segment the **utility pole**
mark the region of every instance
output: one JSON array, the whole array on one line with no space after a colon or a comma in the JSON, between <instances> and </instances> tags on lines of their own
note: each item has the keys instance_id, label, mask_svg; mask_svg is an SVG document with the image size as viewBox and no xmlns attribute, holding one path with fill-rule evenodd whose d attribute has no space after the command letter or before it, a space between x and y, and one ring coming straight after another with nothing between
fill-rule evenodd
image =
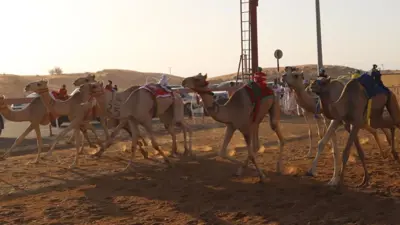
<instances>
[{"instance_id":1,"label":"utility pole","mask_svg":"<svg viewBox=\"0 0 400 225\"><path fill-rule=\"evenodd\" d=\"M317 73L318 75L319 71L323 66L322 46L321 30L321 26L320 9L320 2L319 0L315 0L316 19L316 23L317 39L317 48L318 60Z\"/></svg>"}]
</instances>

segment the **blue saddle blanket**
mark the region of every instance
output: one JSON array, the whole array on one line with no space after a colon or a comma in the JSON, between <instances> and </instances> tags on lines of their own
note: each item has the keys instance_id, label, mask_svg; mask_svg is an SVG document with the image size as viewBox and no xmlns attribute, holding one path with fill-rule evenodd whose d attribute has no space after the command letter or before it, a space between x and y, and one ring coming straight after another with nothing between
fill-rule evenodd
<instances>
[{"instance_id":1,"label":"blue saddle blanket","mask_svg":"<svg viewBox=\"0 0 400 225\"><path fill-rule=\"evenodd\" d=\"M366 74L362 74L360 77L356 78L365 89L368 98L371 98L379 94L383 94L381 93L388 95L390 92L388 88L384 86L377 83L369 74L365 73Z\"/></svg>"}]
</instances>

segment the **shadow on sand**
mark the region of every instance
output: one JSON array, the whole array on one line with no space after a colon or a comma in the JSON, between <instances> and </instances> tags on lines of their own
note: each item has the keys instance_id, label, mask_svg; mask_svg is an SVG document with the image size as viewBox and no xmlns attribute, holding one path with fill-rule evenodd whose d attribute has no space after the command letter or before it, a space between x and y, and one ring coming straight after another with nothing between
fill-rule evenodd
<instances>
[{"instance_id":1,"label":"shadow on sand","mask_svg":"<svg viewBox=\"0 0 400 225\"><path fill-rule=\"evenodd\" d=\"M137 202L137 197L145 198L163 208L163 201L167 201L169 207L173 206L173 211L189 215L195 219L188 224L197 224L197 220L210 224L249 224L275 222L283 224L373 224L397 224L400 220L400 204L394 200L349 189L344 189L340 191L334 190L312 179L285 175L279 175L267 171L268 180L267 184L257 184L254 170L245 170L245 178L234 178L230 176L237 170L237 165L215 158L215 154L207 154L192 161L178 160L173 168L165 168L161 165L151 165L138 161L135 172L115 173L97 177L85 177L84 173L79 174L79 170L73 170L85 180L64 180L60 178L48 176L49 179L63 180L62 184L29 191L22 191L3 197L1 202L24 196L64 190L85 185L81 190L85 193L85 198L80 200L86 204L96 205L90 209L87 209L92 218L113 217L127 217L132 218L134 222L146 223L146 217L137 216L136 212L143 212L146 207ZM162 223L173 224L175 218L165 218ZM110 159L104 156L99 162ZM158 213L149 211L150 216ZM250 174L255 177L249 179Z\"/></svg>"}]
</instances>

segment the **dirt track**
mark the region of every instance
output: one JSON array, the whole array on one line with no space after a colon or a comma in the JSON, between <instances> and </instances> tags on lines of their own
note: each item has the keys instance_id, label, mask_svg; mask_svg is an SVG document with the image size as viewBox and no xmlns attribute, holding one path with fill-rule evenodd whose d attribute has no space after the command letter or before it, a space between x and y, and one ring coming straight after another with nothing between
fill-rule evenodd
<instances>
[{"instance_id":1,"label":"dirt track","mask_svg":"<svg viewBox=\"0 0 400 225\"><path fill-rule=\"evenodd\" d=\"M72 161L71 151L55 151L61 157L62 163L47 160L38 165L26 165L27 161L33 159L33 155L12 157L0 163L0 224L253 224L400 224L400 166L391 159L381 159L375 141L363 132L363 144L371 177L371 185L363 189L353 187L361 181L362 169L355 156L351 158L345 181L347 187L339 191L324 186L332 176L332 157L330 151L325 150L318 167L318 177L312 178L304 176L304 172L309 168L311 160L303 157L308 151L307 127L300 118L284 120L282 129L287 140L284 153L285 175L278 175L274 172L277 155L276 139L267 123L263 123L260 130L261 140L265 147L265 152L259 154L257 159L265 170L269 179L266 184L259 184L254 169L246 170L243 177L237 178L232 176L238 166L216 156L214 152L219 149L222 142L224 128L220 126L212 129L196 129L193 140L195 150L197 155L197 159L173 159L174 168L167 168L163 163L136 158L136 172L120 172L126 165L127 154L120 151L128 142L115 144L101 159L81 159L78 169L66 169ZM243 138L237 132L230 145L230 149L236 151L235 158L242 160L246 157ZM159 141L165 151L170 148L169 137L160 131ZM344 136L341 131L339 141L340 147L344 146ZM389 149L388 144L384 141L385 150ZM212 126L209 121L204 127Z\"/></svg>"}]
</instances>

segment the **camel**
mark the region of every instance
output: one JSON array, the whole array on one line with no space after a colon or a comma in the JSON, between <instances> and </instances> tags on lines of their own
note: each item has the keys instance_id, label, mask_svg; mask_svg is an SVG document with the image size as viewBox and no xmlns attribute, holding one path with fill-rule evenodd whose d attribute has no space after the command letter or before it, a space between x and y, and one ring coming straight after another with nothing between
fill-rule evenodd
<instances>
[{"instance_id":1,"label":"camel","mask_svg":"<svg viewBox=\"0 0 400 225\"><path fill-rule=\"evenodd\" d=\"M103 87L103 83L99 82L92 85L93 94L97 101L97 106L101 108L99 111L104 113L108 118L108 122L111 126L109 127L116 127L119 122L118 118L121 105L129 96L133 91L137 90L141 86L133 86L121 92L113 92L105 91ZM176 137L173 131L174 124L173 119L174 114L173 111L168 110L167 113L161 115L160 120L164 125L165 128L169 133L172 137L172 155L174 156L178 154L177 149ZM183 118L175 118L176 123L182 130L184 137L184 155L192 155L192 131L188 125L184 122ZM80 78L74 81L74 85L80 85L86 83L95 81L95 75L90 74L86 77ZM184 109L183 101L180 96L175 98L176 110ZM144 158L148 158L148 154L140 147L147 144L143 137L139 133L139 138L143 139L142 140L143 144L139 143L139 148ZM126 125L122 128L132 136L129 126ZM99 157L104 151L104 150L94 154ZM187 141L187 132L189 135L189 144ZM116 132L113 132L113 135L116 135Z\"/></svg>"},{"instance_id":2,"label":"camel","mask_svg":"<svg viewBox=\"0 0 400 225\"><path fill-rule=\"evenodd\" d=\"M171 135L173 140L173 151L176 151L176 139L175 132L173 128L174 125L180 125L184 130L185 128L182 98L178 93L170 92L159 93L163 91L160 86L156 84L146 84L130 94L128 98L118 107L112 107L111 112L114 118L118 118L120 122L110 136L115 137L122 128L127 124L129 124L132 135L131 158L125 170L131 168L133 160L135 156L137 139L139 134L138 125L142 125L145 129L150 137L152 145L164 159L167 164L171 165L169 158L165 156L163 152L160 148L153 134L152 127L152 118L159 117L160 121L164 122L166 128ZM99 93L104 94L102 82L97 84L92 84L92 91L95 96ZM185 155L191 155L191 143L189 143L189 150L185 150ZM104 145L108 147L113 142L112 138ZM104 99L111 96L104 95ZM139 107L132 107L134 106L141 106ZM169 121L166 125L165 123Z\"/></svg>"},{"instance_id":3,"label":"camel","mask_svg":"<svg viewBox=\"0 0 400 225\"><path fill-rule=\"evenodd\" d=\"M182 82L182 86L189 88L199 94L209 115L215 120L226 125L225 135L222 147L219 153L222 157L227 158L227 147L235 131L239 130L242 134L245 140L248 152L248 157L238 169L235 175L241 176L244 168L248 167L250 161L254 164L260 178L260 182L265 182L266 177L258 165L255 159L255 155L258 143L258 133L259 125L267 113L269 114L270 124L271 129L274 130L279 140L279 155L277 165L277 172L281 172L282 162L282 155L284 144L284 140L279 126L280 120L280 111L279 100L274 95L272 91L267 95L261 96L268 98L262 100L256 99L258 108L253 106L253 91L244 86L237 90L224 105L220 105L213 101L213 92L208 88L207 74L203 75L200 72L198 75L186 78ZM251 83L257 85L255 88L261 89L256 83Z\"/></svg>"},{"instance_id":4,"label":"camel","mask_svg":"<svg viewBox=\"0 0 400 225\"><path fill-rule=\"evenodd\" d=\"M343 152L342 168L340 174L338 169L339 157L339 153L337 148L333 148L334 162L334 173L329 185L337 186L342 183L346 165L349 155L349 151L351 146L354 142L364 169L364 177L362 182L358 185L359 187L367 185L369 181L369 175L365 164L364 153L358 139L357 134L360 129L366 129L374 134L374 129L381 128L391 128L391 152L396 161L400 161L395 148L395 143L394 139L395 131L395 126L399 126L398 119L392 119L400 117L400 110L395 96L389 92L389 97L384 93L379 93L372 98L371 117L371 128L365 122L364 113L368 99L366 95L366 90L359 81L358 79L352 79L346 84L337 101L334 101L335 96L342 85L337 81L330 81L330 78L320 78L311 84L311 90L319 95L321 99L323 113L327 118L332 120L324 136L320 141L318 145L318 152L313 164L311 172L315 169L319 154L321 153L329 139L334 137L336 128L343 123L350 134L347 143ZM382 118L383 109L386 105L392 118ZM374 135L378 144L379 142L376 136ZM388 134L384 132L388 139Z\"/></svg>"},{"instance_id":5,"label":"camel","mask_svg":"<svg viewBox=\"0 0 400 225\"><path fill-rule=\"evenodd\" d=\"M93 102L87 102L91 100L90 91L90 84L81 85L78 91L75 92L68 100L64 101L54 99L49 93L46 80L41 80L41 81L29 83L25 88L25 91L35 92L40 95L40 99L45 106L48 112L57 115L67 115L71 122L69 126L61 132L55 139L47 155L51 155L58 141L67 133L72 130L74 131L75 142L76 152L74 160L70 167L70 168L75 167L78 162L79 153L83 151L83 145L80 134L81 126L85 125L84 121L90 112ZM96 134L92 126L88 126L85 128L93 129L92 132ZM95 139L98 139L97 134Z\"/></svg>"},{"instance_id":6,"label":"camel","mask_svg":"<svg viewBox=\"0 0 400 225\"><path fill-rule=\"evenodd\" d=\"M20 144L31 131L34 130L36 134L38 151L35 159L28 163L38 163L39 159L43 146L42 138L40 129L40 125L47 125L50 123L50 119L46 109L39 97L33 99L31 103L25 108L21 110L13 110L5 104L5 96L0 96L0 112L7 120L15 122L20 122L27 121L31 123L24 132L18 137L10 148L5 152L1 158L5 159L6 157L10 155L13 150Z\"/></svg>"},{"instance_id":7,"label":"camel","mask_svg":"<svg viewBox=\"0 0 400 225\"><path fill-rule=\"evenodd\" d=\"M291 67L285 67L285 75L283 75L283 81L287 83L290 88L294 90L295 94L295 98L298 105L301 107L306 124L307 123L309 131L308 130L309 140L309 150L306 156L308 158L312 157L313 151L312 153L313 146L312 135L313 137L310 119L312 116L316 122L318 137L322 139L322 133L320 130L320 125L322 125L322 130L325 130L326 122L324 117L319 117L322 113L320 109L320 103L318 97L315 96L315 94L307 90L303 82L304 78L303 73L294 73L293 69L296 69Z\"/></svg>"},{"instance_id":8,"label":"camel","mask_svg":"<svg viewBox=\"0 0 400 225\"><path fill-rule=\"evenodd\" d=\"M322 109L321 112L321 103L319 97L317 103L313 98L313 93L310 86L309 91L305 90L303 82L304 76L302 72L300 73L296 72L296 68L286 67L286 73L283 77L283 79L291 88L295 90L296 95L296 99L298 103L304 110L310 112L308 113L322 114L324 119L324 126L328 124L325 120L325 115ZM339 97L344 87L344 84L342 80L334 80L334 85L327 87L328 89L324 90L324 93L330 93L329 97L329 101L332 102L336 101ZM367 127L366 128L374 137L378 145L380 152L384 158L384 153L376 131ZM388 142L390 142L389 134L386 129L382 129L385 134L387 138ZM309 132L312 131L309 123ZM310 145L311 143L311 136L310 138ZM317 126L318 128L318 121ZM318 132L319 134L319 127ZM322 136L319 137L322 138Z\"/></svg>"}]
</instances>

